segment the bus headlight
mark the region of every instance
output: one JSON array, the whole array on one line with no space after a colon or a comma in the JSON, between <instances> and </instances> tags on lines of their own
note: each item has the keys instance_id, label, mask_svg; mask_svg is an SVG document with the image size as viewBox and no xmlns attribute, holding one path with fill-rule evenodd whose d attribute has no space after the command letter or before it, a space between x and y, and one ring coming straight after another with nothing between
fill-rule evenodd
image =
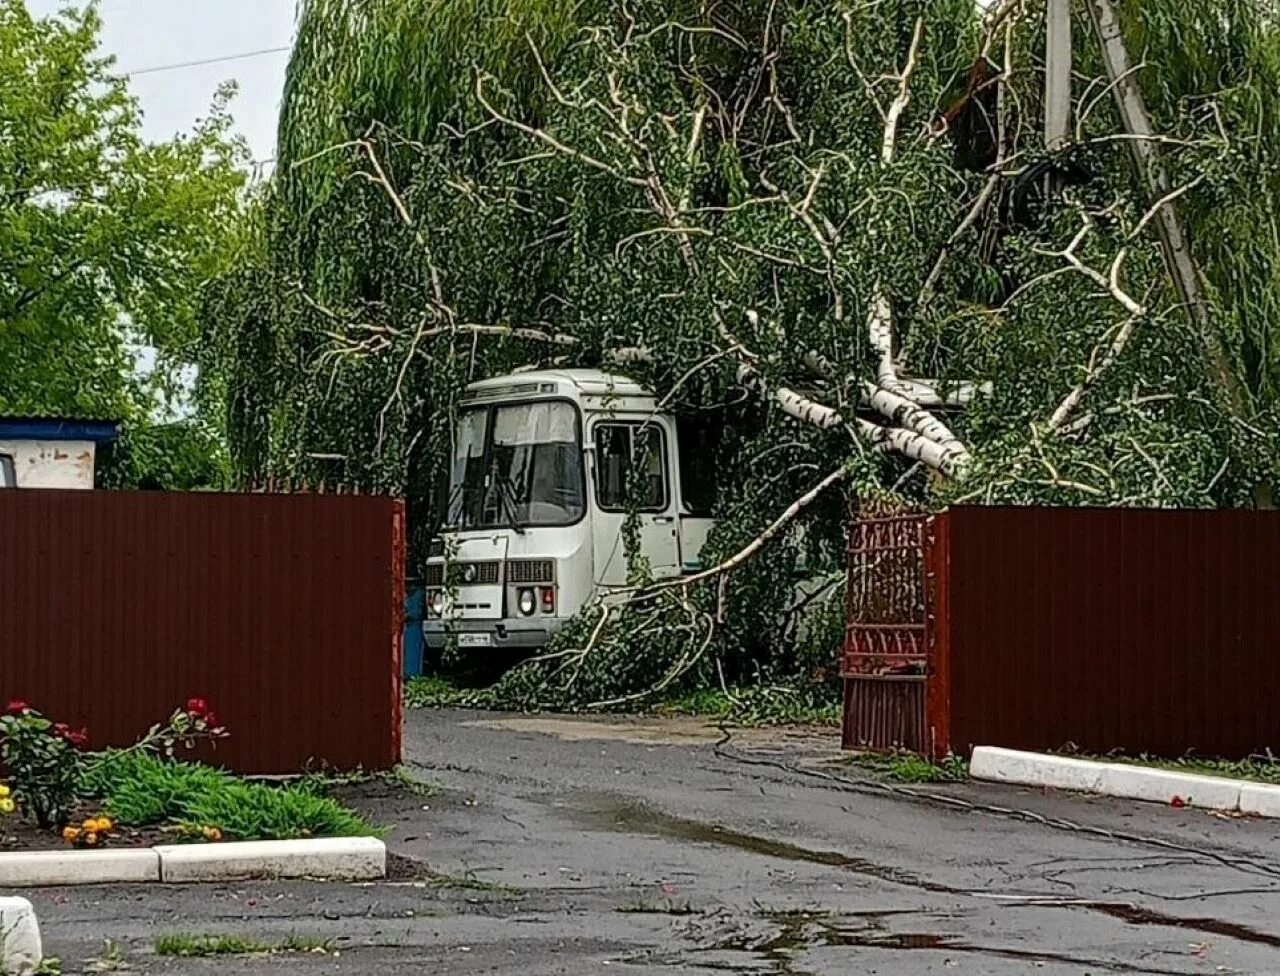
<instances>
[{"instance_id":1,"label":"bus headlight","mask_svg":"<svg viewBox=\"0 0 1280 976\"><path fill-rule=\"evenodd\" d=\"M442 617L444 608L445 598L444 590L433 590L428 594L427 603L428 611L430 615L437 618Z\"/></svg>"},{"instance_id":2,"label":"bus headlight","mask_svg":"<svg viewBox=\"0 0 1280 976\"><path fill-rule=\"evenodd\" d=\"M518 605L520 613L525 616L530 616L534 614L537 607L537 603L534 591L531 589L523 589L519 591L518 600Z\"/></svg>"}]
</instances>

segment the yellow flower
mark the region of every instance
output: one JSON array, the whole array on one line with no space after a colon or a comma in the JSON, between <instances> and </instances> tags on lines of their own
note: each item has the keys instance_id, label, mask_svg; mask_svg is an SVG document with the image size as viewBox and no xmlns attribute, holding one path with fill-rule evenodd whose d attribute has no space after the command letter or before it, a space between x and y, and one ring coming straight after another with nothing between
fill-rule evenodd
<instances>
[{"instance_id":1,"label":"yellow flower","mask_svg":"<svg viewBox=\"0 0 1280 976\"><path fill-rule=\"evenodd\" d=\"M0 784L0 798L6 798L10 797L11 793L10 787L4 784Z\"/></svg>"},{"instance_id":2,"label":"yellow flower","mask_svg":"<svg viewBox=\"0 0 1280 976\"><path fill-rule=\"evenodd\" d=\"M10 814L14 811L15 805L13 800L7 796L0 797L0 813L6 814Z\"/></svg>"},{"instance_id":3,"label":"yellow flower","mask_svg":"<svg viewBox=\"0 0 1280 976\"><path fill-rule=\"evenodd\" d=\"M73 843L79 839L81 832L79 828L72 826L68 826L63 829L62 834L63 839L69 843Z\"/></svg>"}]
</instances>

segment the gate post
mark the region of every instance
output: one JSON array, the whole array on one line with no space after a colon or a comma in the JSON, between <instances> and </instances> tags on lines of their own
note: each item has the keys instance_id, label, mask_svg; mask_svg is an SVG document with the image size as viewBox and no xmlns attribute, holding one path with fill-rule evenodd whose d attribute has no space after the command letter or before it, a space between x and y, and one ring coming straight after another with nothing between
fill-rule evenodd
<instances>
[{"instance_id":1,"label":"gate post","mask_svg":"<svg viewBox=\"0 0 1280 976\"><path fill-rule=\"evenodd\" d=\"M951 697L950 570L950 513L942 512L930 519L925 538L924 558L926 578L926 625L927 671L925 683L925 712L928 731L929 758L938 762L952 751L950 713Z\"/></svg>"}]
</instances>

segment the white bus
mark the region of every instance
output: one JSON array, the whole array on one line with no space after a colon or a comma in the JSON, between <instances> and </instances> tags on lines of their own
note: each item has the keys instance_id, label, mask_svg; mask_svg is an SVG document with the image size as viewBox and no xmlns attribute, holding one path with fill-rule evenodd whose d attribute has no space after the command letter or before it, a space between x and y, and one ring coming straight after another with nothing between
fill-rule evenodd
<instances>
[{"instance_id":1,"label":"white bus","mask_svg":"<svg viewBox=\"0 0 1280 976\"><path fill-rule=\"evenodd\" d=\"M455 432L444 526L427 563L424 635L428 648L441 649L453 633L462 648L538 649L601 588L625 585L629 569L621 532L629 510L638 510L640 549L655 578L670 577L698 570L700 552L710 529L719 423L698 423L659 409L653 394L628 378L595 370L567 369L517 373L474 383L467 388ZM639 497L627 500L640 484Z\"/></svg>"}]
</instances>

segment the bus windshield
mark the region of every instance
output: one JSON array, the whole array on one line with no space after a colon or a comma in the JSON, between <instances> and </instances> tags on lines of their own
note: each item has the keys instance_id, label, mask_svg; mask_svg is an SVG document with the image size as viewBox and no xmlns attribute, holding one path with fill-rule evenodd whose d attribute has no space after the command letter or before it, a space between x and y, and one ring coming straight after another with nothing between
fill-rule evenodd
<instances>
[{"instance_id":1,"label":"bus windshield","mask_svg":"<svg viewBox=\"0 0 1280 976\"><path fill-rule=\"evenodd\" d=\"M450 474L447 520L449 527L461 529L517 528L570 525L581 519L585 509L580 427L575 406L563 400L464 408L457 425Z\"/></svg>"}]
</instances>

